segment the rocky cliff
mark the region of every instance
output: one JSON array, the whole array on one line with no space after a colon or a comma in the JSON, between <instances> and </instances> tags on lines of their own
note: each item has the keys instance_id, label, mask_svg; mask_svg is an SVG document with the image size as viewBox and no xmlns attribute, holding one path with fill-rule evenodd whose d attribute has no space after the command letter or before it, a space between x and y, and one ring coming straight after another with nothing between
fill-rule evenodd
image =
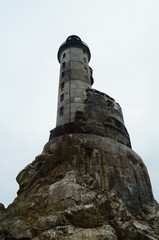
<instances>
[{"instance_id":1,"label":"rocky cliff","mask_svg":"<svg viewBox=\"0 0 159 240\"><path fill-rule=\"evenodd\" d=\"M42 154L36 157L34 161L19 173L17 180L20 186L17 197L11 205L5 210L2 204L0 207L0 239L26 239L41 240L45 239L68 240L80 240L84 239L97 240L141 240L152 240L159 239L159 205L154 201L150 182L146 167L140 157L130 148L110 138L98 136L93 134L74 133L52 138L45 146Z\"/></svg>"}]
</instances>

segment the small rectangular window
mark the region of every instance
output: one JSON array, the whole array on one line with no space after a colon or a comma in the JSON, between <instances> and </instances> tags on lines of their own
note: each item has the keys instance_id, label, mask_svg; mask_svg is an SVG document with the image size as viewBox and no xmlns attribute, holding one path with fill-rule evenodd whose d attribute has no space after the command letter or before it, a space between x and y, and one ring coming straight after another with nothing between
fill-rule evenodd
<instances>
[{"instance_id":1,"label":"small rectangular window","mask_svg":"<svg viewBox=\"0 0 159 240\"><path fill-rule=\"evenodd\" d=\"M65 86L64 82L62 82L60 88L61 86L61 90L65 89L64 88L64 84Z\"/></svg>"},{"instance_id":2,"label":"small rectangular window","mask_svg":"<svg viewBox=\"0 0 159 240\"><path fill-rule=\"evenodd\" d=\"M75 119L78 120L82 120L83 118L83 113L80 111L76 111L75 115Z\"/></svg>"},{"instance_id":3,"label":"small rectangular window","mask_svg":"<svg viewBox=\"0 0 159 240\"><path fill-rule=\"evenodd\" d=\"M63 58L65 58L66 57L66 53L63 53Z\"/></svg>"},{"instance_id":4,"label":"small rectangular window","mask_svg":"<svg viewBox=\"0 0 159 240\"><path fill-rule=\"evenodd\" d=\"M61 103L64 99L64 94L61 94L60 99Z\"/></svg>"},{"instance_id":5,"label":"small rectangular window","mask_svg":"<svg viewBox=\"0 0 159 240\"><path fill-rule=\"evenodd\" d=\"M63 105L60 109L60 115L61 117L64 113L64 109Z\"/></svg>"},{"instance_id":6,"label":"small rectangular window","mask_svg":"<svg viewBox=\"0 0 159 240\"><path fill-rule=\"evenodd\" d=\"M87 63L87 61L85 57L83 58L85 63Z\"/></svg>"},{"instance_id":7,"label":"small rectangular window","mask_svg":"<svg viewBox=\"0 0 159 240\"><path fill-rule=\"evenodd\" d=\"M65 71L63 71L62 74L62 79L65 75Z\"/></svg>"},{"instance_id":8,"label":"small rectangular window","mask_svg":"<svg viewBox=\"0 0 159 240\"><path fill-rule=\"evenodd\" d=\"M86 50L84 48L83 51L84 55L86 52Z\"/></svg>"}]
</instances>

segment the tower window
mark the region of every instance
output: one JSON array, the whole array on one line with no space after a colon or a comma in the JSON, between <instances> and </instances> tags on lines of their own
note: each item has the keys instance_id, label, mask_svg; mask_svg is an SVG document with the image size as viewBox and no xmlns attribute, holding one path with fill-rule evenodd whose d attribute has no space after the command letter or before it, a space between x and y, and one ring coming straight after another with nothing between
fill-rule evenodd
<instances>
[{"instance_id":1,"label":"tower window","mask_svg":"<svg viewBox=\"0 0 159 240\"><path fill-rule=\"evenodd\" d=\"M61 117L64 113L64 109L63 105L60 109L60 115Z\"/></svg>"},{"instance_id":2,"label":"tower window","mask_svg":"<svg viewBox=\"0 0 159 240\"><path fill-rule=\"evenodd\" d=\"M86 64L87 61L85 57L84 56L84 61Z\"/></svg>"},{"instance_id":3,"label":"tower window","mask_svg":"<svg viewBox=\"0 0 159 240\"><path fill-rule=\"evenodd\" d=\"M84 55L86 52L86 50L84 48L83 51Z\"/></svg>"},{"instance_id":4,"label":"tower window","mask_svg":"<svg viewBox=\"0 0 159 240\"><path fill-rule=\"evenodd\" d=\"M63 53L63 58L65 58L66 57L66 53Z\"/></svg>"},{"instance_id":5,"label":"tower window","mask_svg":"<svg viewBox=\"0 0 159 240\"><path fill-rule=\"evenodd\" d=\"M65 83L63 81L60 86L61 88L62 91L64 88Z\"/></svg>"},{"instance_id":6,"label":"tower window","mask_svg":"<svg viewBox=\"0 0 159 240\"><path fill-rule=\"evenodd\" d=\"M62 74L62 79L65 75L65 71L63 71Z\"/></svg>"},{"instance_id":7,"label":"tower window","mask_svg":"<svg viewBox=\"0 0 159 240\"><path fill-rule=\"evenodd\" d=\"M61 103L64 99L64 94L65 93L61 94L60 99Z\"/></svg>"},{"instance_id":8,"label":"tower window","mask_svg":"<svg viewBox=\"0 0 159 240\"><path fill-rule=\"evenodd\" d=\"M80 111L76 111L75 115L75 119L78 120L82 120L83 118L83 113Z\"/></svg>"}]
</instances>

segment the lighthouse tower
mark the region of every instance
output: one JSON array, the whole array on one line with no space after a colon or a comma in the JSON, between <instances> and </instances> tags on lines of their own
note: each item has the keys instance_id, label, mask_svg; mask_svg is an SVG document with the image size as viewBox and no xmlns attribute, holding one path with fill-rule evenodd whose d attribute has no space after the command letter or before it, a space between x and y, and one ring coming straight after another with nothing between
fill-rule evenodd
<instances>
[{"instance_id":1,"label":"lighthouse tower","mask_svg":"<svg viewBox=\"0 0 159 240\"><path fill-rule=\"evenodd\" d=\"M50 131L50 140L51 138L67 134L80 133L89 134L91 133L99 136L111 138L127 146L131 147L129 135L125 126L121 107L113 98L106 94L102 92L92 88L94 80L92 74L93 71L89 65L91 54L89 48L79 37L75 35L70 35L66 40L60 47L58 51L58 60L60 64L60 73L58 93L57 119L56 124L56 128Z\"/></svg>"},{"instance_id":2,"label":"lighthouse tower","mask_svg":"<svg viewBox=\"0 0 159 240\"><path fill-rule=\"evenodd\" d=\"M62 125L71 122L75 120L75 115L79 114L84 111L84 101L86 94L86 89L90 88L93 83L92 70L88 65L91 57L90 51L87 45L83 42L81 40L77 35L73 35L68 37L66 41L60 47L58 51L58 60L60 64L60 76L59 83L58 100L57 115L57 119L56 126Z\"/></svg>"}]
</instances>

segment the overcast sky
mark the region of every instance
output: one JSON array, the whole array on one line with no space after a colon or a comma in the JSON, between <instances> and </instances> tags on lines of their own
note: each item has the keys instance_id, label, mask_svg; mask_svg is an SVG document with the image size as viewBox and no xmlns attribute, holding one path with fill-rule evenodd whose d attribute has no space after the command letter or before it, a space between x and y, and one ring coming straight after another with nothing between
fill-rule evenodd
<instances>
[{"instance_id":1,"label":"overcast sky","mask_svg":"<svg viewBox=\"0 0 159 240\"><path fill-rule=\"evenodd\" d=\"M122 107L126 126L130 135L133 149L142 157L149 173L155 198L159 201L159 159L158 155L159 129L159 93L159 0L153 0L40 0L0 0L0 106L1 110L0 125L1 130L0 139L0 202L6 206L14 200L18 187L15 179L18 173L38 155L42 152L43 148L49 137L49 131L55 127L57 102L57 96L59 73L59 64L57 60L57 52L59 47L69 35L75 34L88 44L92 56L90 64L94 72L94 88L104 92L114 98Z\"/></svg>"}]
</instances>

